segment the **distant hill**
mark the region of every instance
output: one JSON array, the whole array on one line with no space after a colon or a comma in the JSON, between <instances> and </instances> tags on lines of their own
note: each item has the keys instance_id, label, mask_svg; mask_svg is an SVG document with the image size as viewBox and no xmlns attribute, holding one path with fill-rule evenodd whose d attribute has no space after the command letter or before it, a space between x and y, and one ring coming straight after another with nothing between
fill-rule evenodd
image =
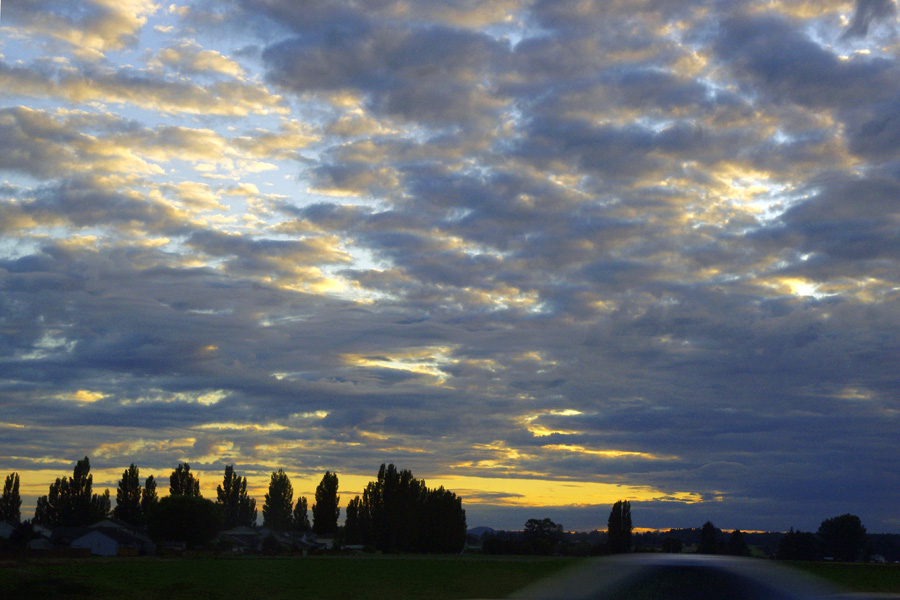
<instances>
[{"instance_id":1,"label":"distant hill","mask_svg":"<svg viewBox=\"0 0 900 600\"><path fill-rule=\"evenodd\" d=\"M479 538L486 533L492 534L496 532L496 530L490 527L482 526L477 527L473 528L467 530L467 536L473 536Z\"/></svg>"}]
</instances>

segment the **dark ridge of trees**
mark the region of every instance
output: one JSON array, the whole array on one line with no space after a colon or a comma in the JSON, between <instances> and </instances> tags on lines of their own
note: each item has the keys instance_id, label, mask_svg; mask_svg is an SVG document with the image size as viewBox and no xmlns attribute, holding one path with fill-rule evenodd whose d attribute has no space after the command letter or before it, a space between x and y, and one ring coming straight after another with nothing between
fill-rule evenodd
<instances>
[{"instance_id":1,"label":"dark ridge of trees","mask_svg":"<svg viewBox=\"0 0 900 600\"><path fill-rule=\"evenodd\" d=\"M588 532L564 532L563 525L546 518L540 519L534 518L526 521L523 531L493 531L485 533L481 538L482 551L486 554L503 555L550 555L575 556L595 556L607 553L607 532L596 530Z\"/></svg>"},{"instance_id":2,"label":"dark ridge of trees","mask_svg":"<svg viewBox=\"0 0 900 600\"><path fill-rule=\"evenodd\" d=\"M90 475L90 465L88 457L76 462L72 477L57 478L50 486L48 495L38 497L34 519L35 523L50 527L68 527L89 525L107 517L110 511L110 500L109 489L100 495L92 494L92 475Z\"/></svg>"},{"instance_id":3,"label":"dark ridge of trees","mask_svg":"<svg viewBox=\"0 0 900 600\"><path fill-rule=\"evenodd\" d=\"M666 553L680 553L683 548L683 542L679 538L672 536L667 536L662 542L662 551Z\"/></svg>"},{"instance_id":4,"label":"dark ridge of trees","mask_svg":"<svg viewBox=\"0 0 900 600\"><path fill-rule=\"evenodd\" d=\"M6 477L0 502L0 522L7 522L17 524L21 522L21 499L19 491L20 483L20 479L17 472L13 472Z\"/></svg>"},{"instance_id":5,"label":"dark ridge of trees","mask_svg":"<svg viewBox=\"0 0 900 600\"><path fill-rule=\"evenodd\" d=\"M280 469L271 475L268 491L265 496L265 502L262 510L263 514L263 526L279 531L286 531L292 528L293 489L288 475Z\"/></svg>"},{"instance_id":6,"label":"dark ridge of trees","mask_svg":"<svg viewBox=\"0 0 900 600\"><path fill-rule=\"evenodd\" d=\"M238 526L255 526L257 514L256 505L256 500L250 497L247 492L247 479L236 474L233 465L226 465L222 484L217 487L217 503L223 508L224 528L229 529Z\"/></svg>"},{"instance_id":7,"label":"dark ridge of trees","mask_svg":"<svg viewBox=\"0 0 900 600\"><path fill-rule=\"evenodd\" d=\"M176 468L170 476L170 495L182 495L202 498L199 487L199 479L194 476L190 471L190 464L182 462L178 464Z\"/></svg>"},{"instance_id":8,"label":"dark ridge of trees","mask_svg":"<svg viewBox=\"0 0 900 600\"><path fill-rule=\"evenodd\" d=\"M346 520L343 533L345 543L368 545L386 553L411 552L424 553L459 552L465 547L466 533L465 512L462 508L460 499L453 493L442 488L428 490L423 480L416 479L409 470L398 471L393 464L382 464L375 481L369 482L360 499L359 495L348 503Z\"/></svg>"},{"instance_id":9,"label":"dark ridge of trees","mask_svg":"<svg viewBox=\"0 0 900 600\"><path fill-rule=\"evenodd\" d=\"M775 558L786 560L820 560L827 557L840 561L851 562L866 559L872 551L866 530L858 516L850 514L846 514L827 519L822 522L816 534L791 530L782 537Z\"/></svg>"},{"instance_id":10,"label":"dark ridge of trees","mask_svg":"<svg viewBox=\"0 0 900 600\"><path fill-rule=\"evenodd\" d=\"M616 501L612 508L608 520L608 551L612 554L625 553L630 551L632 546L632 529L631 506L629 501Z\"/></svg>"},{"instance_id":11,"label":"dark ridge of trees","mask_svg":"<svg viewBox=\"0 0 900 600\"><path fill-rule=\"evenodd\" d=\"M159 500L147 516L149 534L158 541L181 542L192 548L202 547L212 540L223 527L224 521L222 507L210 500L194 495L170 495Z\"/></svg>"},{"instance_id":12,"label":"dark ridge of trees","mask_svg":"<svg viewBox=\"0 0 900 600\"><path fill-rule=\"evenodd\" d=\"M313 518L313 530L317 535L334 534L338 529L338 521L340 510L339 506L340 498L337 494L338 488L338 478L336 474L327 470L315 491L315 503L312 508Z\"/></svg>"},{"instance_id":13,"label":"dark ridge of trees","mask_svg":"<svg viewBox=\"0 0 900 600\"><path fill-rule=\"evenodd\" d=\"M793 560L812 561L821 560L823 556L819 542L815 535L810 532L804 532L791 528L781 539L778 546L776 554L776 558L780 560Z\"/></svg>"},{"instance_id":14,"label":"dark ridge of trees","mask_svg":"<svg viewBox=\"0 0 900 600\"><path fill-rule=\"evenodd\" d=\"M139 470L133 462L123 473L117 487L116 506L113 510L113 517L133 525L141 525L145 521L141 503L142 493L139 477Z\"/></svg>"}]
</instances>

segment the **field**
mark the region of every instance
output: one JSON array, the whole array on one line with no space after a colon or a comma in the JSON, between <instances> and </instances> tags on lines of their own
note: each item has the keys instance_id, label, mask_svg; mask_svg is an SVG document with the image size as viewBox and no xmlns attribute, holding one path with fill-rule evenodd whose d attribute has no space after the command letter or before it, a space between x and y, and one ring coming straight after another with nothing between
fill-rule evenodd
<instances>
[{"instance_id":1,"label":"field","mask_svg":"<svg viewBox=\"0 0 900 600\"><path fill-rule=\"evenodd\" d=\"M470 598L501 598L529 583L578 563L580 559L489 557L423 557L338 556L297 558L92 559L48 559L0 562L0 587L4 600L41 598L54 599L109 599L126 597L130 600L157 599L211 600L312 598L324 600L336 599L447 600ZM900 593L900 565L881 565L826 563L789 563L795 567L832 581L852 591Z\"/></svg>"},{"instance_id":2,"label":"field","mask_svg":"<svg viewBox=\"0 0 900 600\"><path fill-rule=\"evenodd\" d=\"M900 594L900 564L875 564L828 562L791 562L791 566L806 571L811 574L831 582L843 588L853 591L864 592Z\"/></svg>"},{"instance_id":3,"label":"field","mask_svg":"<svg viewBox=\"0 0 900 600\"><path fill-rule=\"evenodd\" d=\"M445 600L468 598L500 598L529 583L576 563L577 559L532 558L404 557L337 557L294 558L100 559L36 560L25 562L7 562L0 565L0 586L4 600L44 598L51 599L153 599L216 600L338 599Z\"/></svg>"}]
</instances>

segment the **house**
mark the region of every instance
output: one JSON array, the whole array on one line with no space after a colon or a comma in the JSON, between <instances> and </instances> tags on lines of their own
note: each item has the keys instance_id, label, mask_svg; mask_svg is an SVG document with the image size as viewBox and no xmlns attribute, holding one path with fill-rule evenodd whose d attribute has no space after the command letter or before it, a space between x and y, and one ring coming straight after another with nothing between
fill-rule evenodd
<instances>
[{"instance_id":1,"label":"house","mask_svg":"<svg viewBox=\"0 0 900 600\"><path fill-rule=\"evenodd\" d=\"M4 521L0 521L0 539L9 539L10 537L16 529L16 524Z\"/></svg>"},{"instance_id":2,"label":"house","mask_svg":"<svg viewBox=\"0 0 900 600\"><path fill-rule=\"evenodd\" d=\"M235 552L246 553L253 553L262 552L267 539L274 540L278 547L287 550L300 551L321 550L325 546L317 542L311 533L294 531L278 531L266 528L253 528L245 526L239 526L234 528L220 532L218 537L231 543Z\"/></svg>"},{"instance_id":3,"label":"house","mask_svg":"<svg viewBox=\"0 0 900 600\"><path fill-rule=\"evenodd\" d=\"M136 556L140 554L146 554L148 549L144 541L138 537L121 528L113 527L92 527L86 529L84 533L71 541L69 548L84 548L89 549L93 555L102 556Z\"/></svg>"},{"instance_id":4,"label":"house","mask_svg":"<svg viewBox=\"0 0 900 600\"><path fill-rule=\"evenodd\" d=\"M151 555L156 554L156 546L143 529L113 518L107 518L89 526L75 527L59 527L54 529L50 540L55 548L71 548L90 549L92 554L104 556Z\"/></svg>"},{"instance_id":5,"label":"house","mask_svg":"<svg viewBox=\"0 0 900 600\"><path fill-rule=\"evenodd\" d=\"M92 529L115 529L126 533L139 541L139 553L142 555L150 555L155 554L155 545L144 527L139 527L111 517L108 517L90 526Z\"/></svg>"},{"instance_id":6,"label":"house","mask_svg":"<svg viewBox=\"0 0 900 600\"><path fill-rule=\"evenodd\" d=\"M218 534L219 539L225 540L231 543L234 551L239 553L256 552L261 551L263 538L258 530L245 526L239 526L228 530L223 531Z\"/></svg>"},{"instance_id":7,"label":"house","mask_svg":"<svg viewBox=\"0 0 900 600\"><path fill-rule=\"evenodd\" d=\"M50 538L43 535L41 535L32 539L27 542L26 546L29 550L48 551L53 549L54 547L50 540Z\"/></svg>"}]
</instances>

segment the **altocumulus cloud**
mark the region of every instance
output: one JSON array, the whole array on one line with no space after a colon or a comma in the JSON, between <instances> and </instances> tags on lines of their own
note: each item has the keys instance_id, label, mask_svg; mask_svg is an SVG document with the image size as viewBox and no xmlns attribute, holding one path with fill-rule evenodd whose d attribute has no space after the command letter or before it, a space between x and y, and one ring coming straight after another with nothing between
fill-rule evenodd
<instances>
[{"instance_id":1,"label":"altocumulus cloud","mask_svg":"<svg viewBox=\"0 0 900 600\"><path fill-rule=\"evenodd\" d=\"M178 461L190 461L210 494L225 464L236 464L259 496L271 470L284 467L308 496L324 470L337 471L348 498L387 460L464 494L470 523L518 528L529 517L551 516L569 528L602 528L611 502L631 498L639 527L697 526L708 518L726 529L813 529L826 517L853 511L873 531L899 531L900 469L893 457L900 406L895 364L900 356L899 39L897 3L887 0L847 2L487 1L357 3L231 0L172 3L43 0L6 5L0 25L0 470L22 472L27 506L76 460L87 453L106 486L131 462L164 479Z\"/></svg>"}]
</instances>

